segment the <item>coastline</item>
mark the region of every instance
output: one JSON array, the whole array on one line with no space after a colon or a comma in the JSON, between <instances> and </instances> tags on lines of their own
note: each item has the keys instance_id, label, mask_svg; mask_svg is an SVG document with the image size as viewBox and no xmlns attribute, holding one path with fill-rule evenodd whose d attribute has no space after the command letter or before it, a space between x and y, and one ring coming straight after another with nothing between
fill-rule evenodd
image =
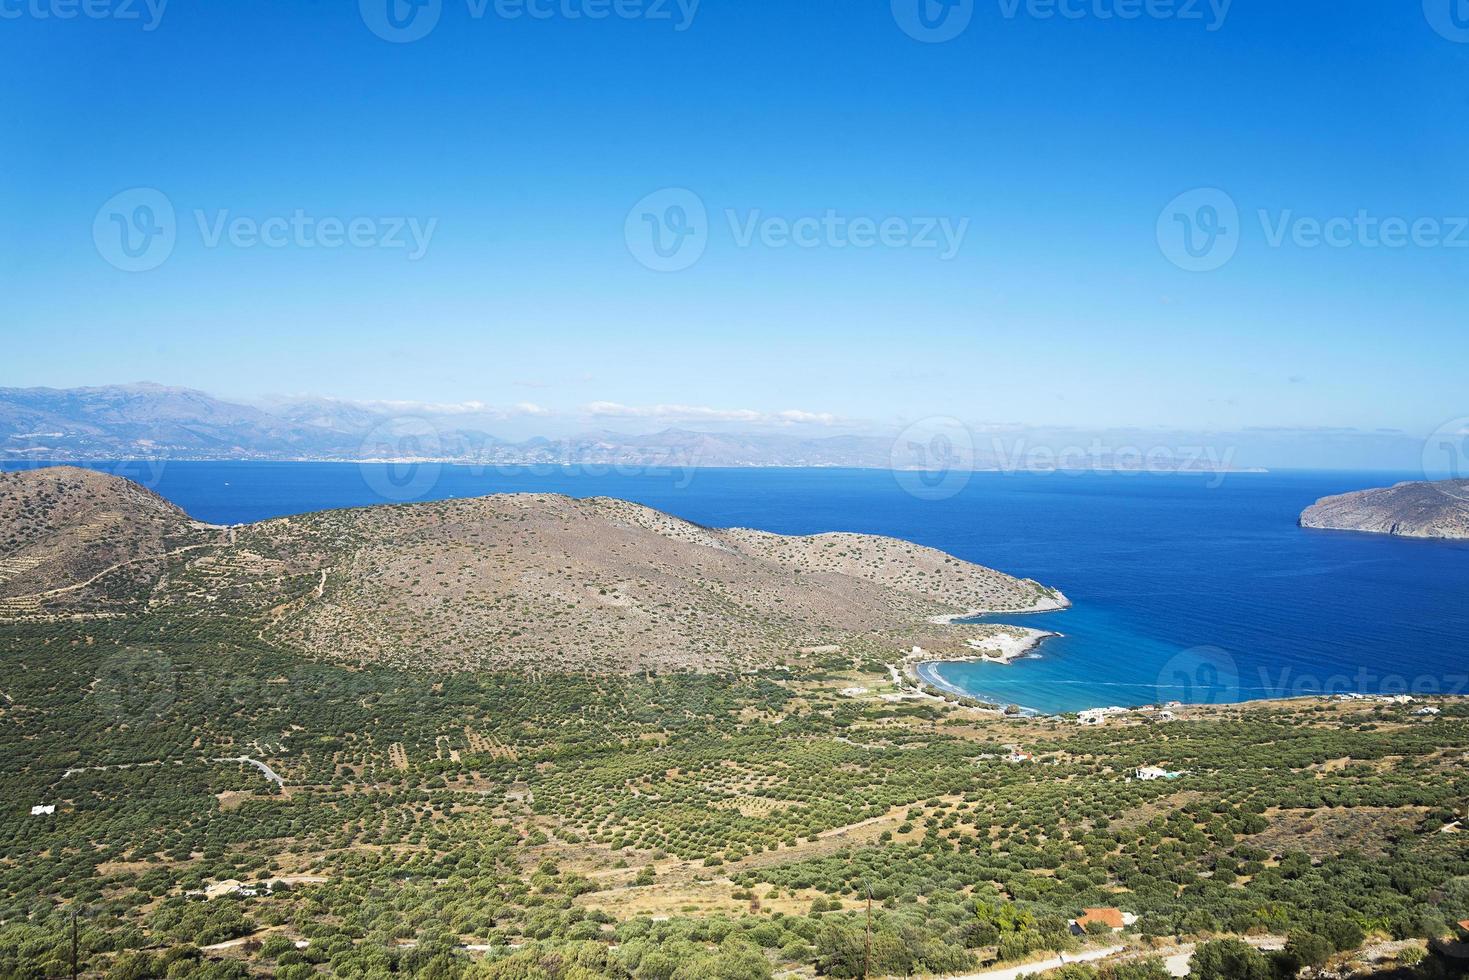
<instances>
[{"instance_id":1,"label":"coastline","mask_svg":"<svg viewBox=\"0 0 1469 980\"><path fill-rule=\"evenodd\" d=\"M1072 604L1068 597L1058 589L1049 588L1029 579L1023 580L1037 587L1041 594L1031 606L1022 609L1008 610L1000 610L979 608L950 614L945 614L929 617L927 621L934 625L959 625L961 621L985 616L1006 615L1024 615L1060 611L1071 608Z\"/></svg>"},{"instance_id":2,"label":"coastline","mask_svg":"<svg viewBox=\"0 0 1469 980\"><path fill-rule=\"evenodd\" d=\"M1047 640L1063 634L1050 631L1011 627L1025 632L1023 637L1002 637L1011 641L1000 655L935 654L916 648L919 652L907 654L898 665L903 677L917 690L925 694L951 700L957 700L1001 711L1014 702L990 701L964 690L942 678L936 669L944 663L985 663L1006 667L1030 655ZM1015 704L1025 713L1038 714L1042 713L1024 705ZM972 645L971 650L978 653L981 648ZM973 645L985 641L970 641Z\"/></svg>"},{"instance_id":3,"label":"coastline","mask_svg":"<svg viewBox=\"0 0 1469 980\"><path fill-rule=\"evenodd\" d=\"M983 624L996 628L986 636L965 640L966 650L949 653L933 653L916 646L891 668L911 685L914 690L927 696L959 701L1003 712L1008 703L986 701L944 680L937 672L938 665L945 663L985 663L1007 666L1030 655L1048 639L1063 635L1056 632L1005 624ZM929 624L943 626L959 626L966 620L986 616L1035 614L1062 611L1071 607L1070 599L1059 590L1044 586L1033 580L1025 579L1038 590L1038 597L1029 607L1013 610L975 609L929 617ZM1024 712L1034 714L1039 712L1021 705L1015 705Z\"/></svg>"}]
</instances>

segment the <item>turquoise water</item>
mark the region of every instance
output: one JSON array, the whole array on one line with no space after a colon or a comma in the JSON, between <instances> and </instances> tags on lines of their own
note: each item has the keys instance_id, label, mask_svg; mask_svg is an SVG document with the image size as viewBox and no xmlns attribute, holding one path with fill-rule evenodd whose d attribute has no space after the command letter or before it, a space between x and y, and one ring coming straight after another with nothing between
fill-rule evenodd
<instances>
[{"instance_id":1,"label":"turquoise water","mask_svg":"<svg viewBox=\"0 0 1469 980\"><path fill-rule=\"evenodd\" d=\"M1220 702L1331 691L1469 693L1469 545L1300 529L1294 524L1301 509L1321 496L1411 478L1413 474L1297 472L1206 477L1108 474L975 474L959 494L941 501L912 495L888 472L831 470L711 470L617 474L584 470L284 463L168 463L101 466L140 479L200 519L229 524L318 509L519 490L626 497L710 526L750 526L789 534L839 530L897 535L1063 589L1075 604L1065 612L999 619L1065 634L1042 645L1038 657L1010 664L947 664L937 668L944 680L978 696L1050 712L1163 701Z\"/></svg>"}]
</instances>

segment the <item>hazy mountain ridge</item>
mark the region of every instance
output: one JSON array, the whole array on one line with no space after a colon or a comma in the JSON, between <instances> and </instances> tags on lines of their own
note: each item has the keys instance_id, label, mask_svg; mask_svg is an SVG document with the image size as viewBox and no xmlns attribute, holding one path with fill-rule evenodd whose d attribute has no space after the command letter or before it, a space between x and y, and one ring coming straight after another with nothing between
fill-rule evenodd
<instances>
[{"instance_id":1,"label":"hazy mountain ridge","mask_svg":"<svg viewBox=\"0 0 1469 980\"><path fill-rule=\"evenodd\" d=\"M63 466L6 475L0 486L0 513L25 512L44 533L0 543L0 565L12 572L0 597L0 618L109 617L142 613L235 618L268 643L330 659L451 670L501 668L619 673L662 670L716 670L782 662L805 646L880 641L886 648L956 650L989 628L935 625L934 616L977 610L1022 610L1065 603L1053 590L904 541L852 533L791 537L744 530L714 531L623 500L528 494L321 512L228 529L203 526L142 488L115 477ZM102 506L111 517L101 528L78 519Z\"/></svg>"},{"instance_id":2,"label":"hazy mountain ridge","mask_svg":"<svg viewBox=\"0 0 1469 980\"><path fill-rule=\"evenodd\" d=\"M954 432L955 438L850 434L815 436L798 432L698 431L677 427L639 435L604 429L566 436L507 440L489 431L495 424L491 410L461 411L454 407L359 403L327 398L295 398L259 407L229 402L196 390L146 383L73 389L0 388L0 459L56 462L130 459L360 461L425 460L493 466L552 465L687 469L702 467L834 467L907 470L1005 470L1100 469L1217 472L1235 469L1226 458L1213 458L1181 446L1150 457L1097 445L1058 454L1014 434L982 447L980 436Z\"/></svg>"},{"instance_id":3,"label":"hazy mountain ridge","mask_svg":"<svg viewBox=\"0 0 1469 980\"><path fill-rule=\"evenodd\" d=\"M81 459L154 457L187 458L277 458L349 452L360 440L351 433L288 420L254 407L222 401L197 390L146 383L74 389L0 388L0 453L14 457Z\"/></svg>"},{"instance_id":4,"label":"hazy mountain ridge","mask_svg":"<svg viewBox=\"0 0 1469 980\"><path fill-rule=\"evenodd\" d=\"M602 431L561 438L538 437L511 443L477 427L458 427L450 415L410 412L331 399L293 399L263 408L228 402L195 390L146 383L76 389L0 388L0 456L60 461L129 458L297 460L348 461L416 458L496 464L576 464L695 466L888 466L892 458L892 441L881 437L849 436L818 438L752 433L705 433L672 428L644 435Z\"/></svg>"},{"instance_id":5,"label":"hazy mountain ridge","mask_svg":"<svg viewBox=\"0 0 1469 980\"><path fill-rule=\"evenodd\" d=\"M1386 488L1369 489L1324 498L1305 510L1300 517L1301 527L1334 530L1348 530L1408 537L1447 539L1469 539L1469 480L1448 480L1432 482L1405 482Z\"/></svg>"}]
</instances>

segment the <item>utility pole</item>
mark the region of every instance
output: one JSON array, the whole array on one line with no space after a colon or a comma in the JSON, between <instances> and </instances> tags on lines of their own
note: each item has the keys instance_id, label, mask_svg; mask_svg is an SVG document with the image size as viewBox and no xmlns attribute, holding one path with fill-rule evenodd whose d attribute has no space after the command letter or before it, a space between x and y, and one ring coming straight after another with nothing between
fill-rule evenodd
<instances>
[{"instance_id":1,"label":"utility pole","mask_svg":"<svg viewBox=\"0 0 1469 980\"><path fill-rule=\"evenodd\" d=\"M77 911L73 907L70 918L71 934L70 957L70 972L71 980L78 980L78 938Z\"/></svg>"}]
</instances>

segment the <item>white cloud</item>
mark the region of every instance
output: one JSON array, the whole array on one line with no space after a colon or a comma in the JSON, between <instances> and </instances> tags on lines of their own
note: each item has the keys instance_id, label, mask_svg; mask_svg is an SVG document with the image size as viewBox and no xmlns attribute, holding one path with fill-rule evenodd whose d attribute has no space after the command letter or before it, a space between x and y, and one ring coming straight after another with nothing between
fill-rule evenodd
<instances>
[{"instance_id":1,"label":"white cloud","mask_svg":"<svg viewBox=\"0 0 1469 980\"><path fill-rule=\"evenodd\" d=\"M839 424L841 420L835 414L822 412L811 412L799 410L788 410L777 413L777 417L782 421L797 424L812 424L829 426Z\"/></svg>"},{"instance_id":2,"label":"white cloud","mask_svg":"<svg viewBox=\"0 0 1469 980\"><path fill-rule=\"evenodd\" d=\"M705 406L666 404L631 406L609 401L595 401L584 406L584 412L598 418L643 419L667 423L686 422L739 423L759 425L814 425L831 426L843 424L843 420L834 414L814 412L793 409L776 412L764 412L751 409L724 409Z\"/></svg>"},{"instance_id":3,"label":"white cloud","mask_svg":"<svg viewBox=\"0 0 1469 980\"><path fill-rule=\"evenodd\" d=\"M453 403L437 403L406 400L384 400L354 403L366 408L385 409L397 412L410 412L426 414L449 415L483 414L495 411L488 404L478 401L468 401Z\"/></svg>"},{"instance_id":4,"label":"white cloud","mask_svg":"<svg viewBox=\"0 0 1469 980\"><path fill-rule=\"evenodd\" d=\"M457 402L433 402L413 400L393 400L381 399L359 400L326 396L305 395L293 396L285 401L291 404L313 404L345 406L369 411L394 415L439 416L471 416L492 420L505 420L527 417L548 417L554 415L552 411L529 401L522 401L510 407L499 407L480 400L469 400Z\"/></svg>"}]
</instances>

